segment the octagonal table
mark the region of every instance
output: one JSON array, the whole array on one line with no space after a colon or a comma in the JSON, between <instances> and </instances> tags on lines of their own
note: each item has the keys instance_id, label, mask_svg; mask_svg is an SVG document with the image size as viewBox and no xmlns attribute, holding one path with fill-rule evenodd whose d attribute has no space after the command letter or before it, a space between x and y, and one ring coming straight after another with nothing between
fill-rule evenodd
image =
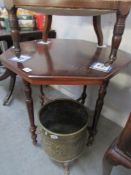
<instances>
[{"instance_id":1,"label":"octagonal table","mask_svg":"<svg viewBox=\"0 0 131 175\"><path fill-rule=\"evenodd\" d=\"M131 55L123 51L119 51L118 54L119 59L116 60L112 65L112 70L107 73L96 70L91 69L90 66L95 62L104 62L106 59L110 51L110 47L104 48L97 48L97 44L81 40L72 40L54 39L50 40L50 44L46 45L41 44L38 40L34 41L21 43L21 51L23 55L31 56L31 59L27 61L22 63L18 63L10 60L14 55L14 49L12 48L8 49L5 53L2 54L1 59L2 64L10 70L16 74L17 74L22 78L25 85L25 91L27 107L30 121L33 143L36 143L36 127L34 123L34 115L33 102L31 90L31 85L51 85L55 84L64 85L100 85L98 96L96 103L92 126L91 125L90 135L93 139L94 134L96 133L97 125L104 101L104 97L106 93L106 89L110 79L118 73L124 67L128 65L131 61ZM28 72L24 71L28 68L30 71Z\"/></svg>"},{"instance_id":2,"label":"octagonal table","mask_svg":"<svg viewBox=\"0 0 131 175\"><path fill-rule=\"evenodd\" d=\"M125 23L126 19L129 13L130 8L131 0L62 0L10 0L12 1L5 0L6 7L8 11L10 20L12 38L13 40L14 48L15 49L11 48L2 55L1 60L2 64L12 71L17 74L23 79L25 86L25 90L26 100L30 123L31 132L33 141L33 143L36 143L36 127L34 122L33 99L32 101L31 86L29 85L45 85L49 84L72 85L99 85L100 87L94 113L92 125L90 127L90 138L92 139L96 133L97 127L98 122L104 101L104 97L106 93L106 89L110 79L120 71L120 70L131 62L131 55L126 53L122 51L118 51L119 46L121 42L123 31L124 33ZM97 35L99 48L97 44L79 40L51 40L47 45L48 33L51 27L52 15L84 16L90 15L94 17L94 27ZM41 44L36 41L22 43L20 46L20 41L18 23L16 16L16 12L18 7L46 13L46 20L45 27L43 33L43 40L46 44ZM100 23L100 16L107 13L116 13L116 21L114 26L114 30L113 34L111 47L103 48L103 38ZM92 70L90 67L94 62L99 62L111 64L112 70L107 73L96 70ZM16 62L10 61L10 58L16 55L19 59L21 54L25 54L30 55L31 59L23 63ZM25 68L29 68L30 72L25 72Z\"/></svg>"}]
</instances>

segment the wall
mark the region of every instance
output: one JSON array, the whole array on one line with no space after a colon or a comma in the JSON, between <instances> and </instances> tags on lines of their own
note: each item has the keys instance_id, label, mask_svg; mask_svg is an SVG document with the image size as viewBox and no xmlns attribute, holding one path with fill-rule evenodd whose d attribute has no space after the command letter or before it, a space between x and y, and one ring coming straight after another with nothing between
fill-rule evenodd
<instances>
[{"instance_id":1,"label":"wall","mask_svg":"<svg viewBox=\"0 0 131 175\"><path fill-rule=\"evenodd\" d=\"M130 65L122 71L110 81L110 83L105 100L105 103L102 112L103 115L108 118L122 126L124 126L124 125L131 110L131 77L130 79L131 71L131 65ZM90 17L68 17L54 16L53 19L53 24L52 28L56 30L57 32L57 38L65 38L69 39L71 38L76 39L80 39L97 42L96 41L96 37L92 26L92 18ZM111 45L112 31L115 20L115 16L114 13L109 15L103 15L102 18L102 23L104 38L104 43ZM131 21L131 16L130 14L127 20L126 27L126 28L120 48L121 49L131 53L130 37L131 35L131 23L128 21ZM80 97L79 96L82 90L82 86L54 86L58 89L64 93L74 98ZM94 109L95 102L97 94L98 87L88 86L87 92L88 96L87 98L87 102L86 102L89 108Z\"/></svg>"},{"instance_id":2,"label":"wall","mask_svg":"<svg viewBox=\"0 0 131 175\"><path fill-rule=\"evenodd\" d=\"M4 1L2 0L0 0L0 7L3 7L4 5Z\"/></svg>"}]
</instances>

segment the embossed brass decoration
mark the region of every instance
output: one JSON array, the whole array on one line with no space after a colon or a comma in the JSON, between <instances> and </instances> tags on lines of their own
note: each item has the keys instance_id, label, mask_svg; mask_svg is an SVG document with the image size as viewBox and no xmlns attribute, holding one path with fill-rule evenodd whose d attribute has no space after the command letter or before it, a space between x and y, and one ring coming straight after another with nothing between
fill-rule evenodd
<instances>
[{"instance_id":1,"label":"embossed brass decoration","mask_svg":"<svg viewBox=\"0 0 131 175\"><path fill-rule=\"evenodd\" d=\"M79 157L80 155L83 151L86 144L87 138L87 120L88 116L86 108L81 104L73 100L63 99L59 99L46 104L40 111L39 116L40 122L42 129L42 138L43 148L50 158L59 162L66 162L71 161Z\"/></svg>"}]
</instances>

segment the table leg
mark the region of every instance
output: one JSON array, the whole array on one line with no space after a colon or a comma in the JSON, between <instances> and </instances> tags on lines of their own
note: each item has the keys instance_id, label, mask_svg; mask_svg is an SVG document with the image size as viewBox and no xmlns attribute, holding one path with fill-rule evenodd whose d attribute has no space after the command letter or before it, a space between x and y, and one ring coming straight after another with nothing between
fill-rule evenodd
<instances>
[{"instance_id":1,"label":"table leg","mask_svg":"<svg viewBox=\"0 0 131 175\"><path fill-rule=\"evenodd\" d=\"M43 86L41 84L40 86L40 94L41 92L40 96L40 100L41 106L43 106L45 102L45 95L43 90Z\"/></svg>"},{"instance_id":2,"label":"table leg","mask_svg":"<svg viewBox=\"0 0 131 175\"><path fill-rule=\"evenodd\" d=\"M14 90L14 88L16 80L16 74L12 72L10 74L10 78L9 89L7 94L4 100L3 105L5 105L9 104L10 99Z\"/></svg>"},{"instance_id":3,"label":"table leg","mask_svg":"<svg viewBox=\"0 0 131 175\"><path fill-rule=\"evenodd\" d=\"M36 131L36 127L34 121L34 111L33 102L32 95L32 91L30 83L29 83L24 80L23 81L25 86L25 90L26 102L28 112L30 124L30 130L32 138L33 144L36 144L37 142L36 137L37 139Z\"/></svg>"},{"instance_id":4,"label":"table leg","mask_svg":"<svg viewBox=\"0 0 131 175\"><path fill-rule=\"evenodd\" d=\"M87 96L86 92L87 86L85 85L84 84L83 89L81 96L76 100L82 104L84 104Z\"/></svg>"},{"instance_id":5,"label":"table leg","mask_svg":"<svg viewBox=\"0 0 131 175\"><path fill-rule=\"evenodd\" d=\"M100 86L99 91L98 98L96 102L95 111L94 113L92 125L89 129L89 135L88 144L91 144L93 142L94 138L95 134L96 136L97 131L97 127L100 116L100 112L101 113L104 102L104 98L106 94L107 87L109 83L109 80L105 80L107 81L104 81L102 85Z\"/></svg>"}]
</instances>

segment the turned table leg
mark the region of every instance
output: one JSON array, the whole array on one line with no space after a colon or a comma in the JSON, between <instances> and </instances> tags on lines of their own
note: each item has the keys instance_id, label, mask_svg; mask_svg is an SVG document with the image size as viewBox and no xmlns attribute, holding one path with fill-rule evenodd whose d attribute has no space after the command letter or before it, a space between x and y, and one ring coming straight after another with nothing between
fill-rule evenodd
<instances>
[{"instance_id":1,"label":"turned table leg","mask_svg":"<svg viewBox=\"0 0 131 175\"><path fill-rule=\"evenodd\" d=\"M87 96L86 92L87 86L85 85L84 84L83 89L81 96L76 100L82 104L84 104Z\"/></svg>"},{"instance_id":2,"label":"turned table leg","mask_svg":"<svg viewBox=\"0 0 131 175\"><path fill-rule=\"evenodd\" d=\"M98 42L98 46L102 46L103 44L103 36L101 24L101 16L93 16L93 24L94 28L97 38Z\"/></svg>"},{"instance_id":3,"label":"turned table leg","mask_svg":"<svg viewBox=\"0 0 131 175\"><path fill-rule=\"evenodd\" d=\"M97 127L100 116L100 112L101 113L104 102L104 98L106 94L106 90L109 83L109 80L107 80L103 82L99 89L99 91L98 98L96 102L95 111L94 113L92 125L89 129L89 135L88 144L91 144L93 142L94 138L95 134L96 136L97 131Z\"/></svg>"},{"instance_id":4,"label":"turned table leg","mask_svg":"<svg viewBox=\"0 0 131 175\"><path fill-rule=\"evenodd\" d=\"M45 95L43 90L43 86L41 84L40 87L40 100L41 106L43 106L45 102Z\"/></svg>"},{"instance_id":5,"label":"turned table leg","mask_svg":"<svg viewBox=\"0 0 131 175\"><path fill-rule=\"evenodd\" d=\"M34 110L33 103L32 94L32 90L30 84L31 83L29 83L24 80L23 81L25 86L25 90L26 102L28 112L30 124L30 128L33 144L35 144L37 143L36 137L37 139L36 131L36 127L34 121Z\"/></svg>"},{"instance_id":6,"label":"turned table leg","mask_svg":"<svg viewBox=\"0 0 131 175\"><path fill-rule=\"evenodd\" d=\"M118 10L116 14L116 22L114 28L112 40L112 45L111 52L109 58L109 60L107 61L110 65L111 64L117 59L117 52L121 42L123 33L124 33L126 19L129 13L129 7L125 7L125 9L122 9L124 8Z\"/></svg>"}]
</instances>

